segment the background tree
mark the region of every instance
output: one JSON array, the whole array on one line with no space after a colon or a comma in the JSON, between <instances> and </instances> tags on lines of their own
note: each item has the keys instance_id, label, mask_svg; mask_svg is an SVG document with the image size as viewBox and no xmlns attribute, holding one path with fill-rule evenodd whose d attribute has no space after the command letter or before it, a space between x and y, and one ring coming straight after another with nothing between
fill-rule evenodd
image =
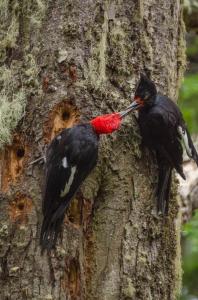
<instances>
[{"instance_id":1,"label":"background tree","mask_svg":"<svg viewBox=\"0 0 198 300\"><path fill-rule=\"evenodd\" d=\"M182 299L188 300L191 299L198 299L198 292L197 288L198 280L198 269L196 263L198 259L197 244L198 246L198 213L194 211L198 208L197 198L198 200L198 188L197 190L198 175L197 170L192 162L185 161L184 167L188 178L186 182L181 184L180 192L182 197L182 206L183 222L189 222L185 224L183 228L182 250L183 264L183 290ZM198 70L198 39L197 35L198 31L198 0L184 0L184 19L186 24L187 30L186 38L187 42L187 62L188 60L187 68L179 99L180 99L179 104L180 104L191 131L194 135L194 141L198 141L197 137L198 131L198 106L197 104L198 88L197 82L198 78L197 74Z\"/></svg>"},{"instance_id":2,"label":"background tree","mask_svg":"<svg viewBox=\"0 0 198 300\"><path fill-rule=\"evenodd\" d=\"M102 139L98 166L87 180L73 202L65 220L63 235L54 252L41 257L39 245L39 233L41 222L41 197L43 165L29 163L41 155L45 146L60 129L74 125L80 119L85 121L96 115L121 109L130 103L131 94L142 70L149 72L161 91L176 100L185 65L185 46L181 4L179 0L164 1L160 0L136 1L83 1L5 0L0 3L1 32L0 53L1 66L0 71L1 102L0 117L0 139L2 148L1 161L0 244L1 270L1 299L104 299L111 300L132 299L136 300L155 299L176 299L180 289L181 280L180 259L180 217L175 184L173 188L169 216L165 219L157 218L154 212L155 202L154 196L157 179L157 171L154 158L142 147L137 124L131 115L124 124L119 133Z\"/></svg>"}]
</instances>

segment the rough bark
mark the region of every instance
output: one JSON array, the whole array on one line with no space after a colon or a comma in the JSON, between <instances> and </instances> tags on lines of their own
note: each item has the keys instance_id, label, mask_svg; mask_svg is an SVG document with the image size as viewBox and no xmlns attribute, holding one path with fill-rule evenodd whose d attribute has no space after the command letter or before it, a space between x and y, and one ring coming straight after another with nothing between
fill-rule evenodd
<instances>
[{"instance_id":1,"label":"rough bark","mask_svg":"<svg viewBox=\"0 0 198 300\"><path fill-rule=\"evenodd\" d=\"M155 159L141 145L138 128L134 118L130 115L118 133L101 138L99 162L96 168L83 185L73 202L65 220L62 237L53 253L41 255L39 245L39 232L41 224L41 195L43 172L43 166L39 164L28 164L38 157L52 137L63 127L68 127L79 120L85 121L96 115L121 109L130 103L130 98L140 71L147 71L157 83L159 90L176 100L180 81L183 75L185 60L184 50L185 46L181 4L179 0L100 1L60 0L55 1L33 0L11 1L5 0L1 3L2 33L3 41L0 45L1 61L1 73L10 72L12 80L6 77L1 80L1 88L6 97L5 103L20 98L19 105L23 108L21 97L26 99L26 107L25 114L13 135L13 143L2 150L1 169L0 235L1 279L0 299L60 299L113 300L132 299L136 300L155 299L171 300L176 298L179 292L181 281L180 258L180 215L175 183L172 190L169 216L163 219L157 218L154 209L157 177ZM8 142L11 138L4 131L5 138L1 141ZM8 134L15 126L11 123Z\"/></svg>"}]
</instances>

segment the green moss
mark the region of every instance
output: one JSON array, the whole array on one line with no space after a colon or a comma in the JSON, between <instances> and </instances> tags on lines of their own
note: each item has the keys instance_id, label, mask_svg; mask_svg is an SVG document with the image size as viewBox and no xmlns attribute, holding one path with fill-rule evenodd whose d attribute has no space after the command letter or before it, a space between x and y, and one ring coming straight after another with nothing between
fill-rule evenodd
<instances>
[{"instance_id":1,"label":"green moss","mask_svg":"<svg viewBox=\"0 0 198 300\"><path fill-rule=\"evenodd\" d=\"M1 81L0 81L2 88L0 94L0 148L2 148L4 144L11 143L12 131L17 126L18 122L24 114L26 102L26 97L25 92L23 88L17 89L19 90L14 91L14 86L12 82L13 81L12 72L11 70L4 67L0 68L0 73Z\"/></svg>"},{"instance_id":2,"label":"green moss","mask_svg":"<svg viewBox=\"0 0 198 300\"><path fill-rule=\"evenodd\" d=\"M22 16L22 24L24 32L23 33L23 42L24 48L28 49L29 45L29 37L32 32L32 28L34 33L36 36L38 32L42 23L42 21L45 15L46 9L45 2L40 0L32 1L26 0L24 1L23 1L20 7L20 12Z\"/></svg>"},{"instance_id":3,"label":"green moss","mask_svg":"<svg viewBox=\"0 0 198 300\"><path fill-rule=\"evenodd\" d=\"M44 299L48 300L52 300L53 298L54 297L50 294L46 294L48 295L44 296ZM43 298L42 297L42 299L43 299Z\"/></svg>"},{"instance_id":4,"label":"green moss","mask_svg":"<svg viewBox=\"0 0 198 300\"><path fill-rule=\"evenodd\" d=\"M0 62L3 63L9 58L7 52L10 48L13 51L20 48L21 61L18 59L14 61L14 55L8 66L7 64L1 67L0 68L0 148L2 148L4 144L11 143L12 139L12 133L19 121L24 115L27 98L30 93L39 93L38 84L38 75L39 71L35 56L36 50L34 47L29 53L29 47L30 33L36 34L40 28L43 19L45 15L46 9L45 1L41 0L25 0L21 2L13 0L11 6L9 0L0 0ZM24 29L20 33L20 39L18 39L19 35L19 27ZM20 41L20 45L16 44Z\"/></svg>"},{"instance_id":5,"label":"green moss","mask_svg":"<svg viewBox=\"0 0 198 300\"><path fill-rule=\"evenodd\" d=\"M27 86L32 85L30 86L36 87L38 86L38 82L37 78L39 71L35 58L32 54L27 54L25 58L25 63L26 67L24 71L25 78L25 82Z\"/></svg>"},{"instance_id":6,"label":"green moss","mask_svg":"<svg viewBox=\"0 0 198 300\"><path fill-rule=\"evenodd\" d=\"M8 235L8 225L6 224L0 224L0 236L1 238L9 236Z\"/></svg>"},{"instance_id":7,"label":"green moss","mask_svg":"<svg viewBox=\"0 0 198 300\"><path fill-rule=\"evenodd\" d=\"M19 34L18 10L19 4L18 6L18 1L14 1L12 5L12 9L9 9L9 0L5 0L0 2L0 21L1 19L0 26L1 37L0 40L0 61L3 62L6 58L6 53L5 49L7 48L11 48L15 47L18 34Z\"/></svg>"},{"instance_id":8,"label":"green moss","mask_svg":"<svg viewBox=\"0 0 198 300\"><path fill-rule=\"evenodd\" d=\"M109 30L108 25L108 8L106 5L104 12L104 21L102 25L102 29L101 27L95 28L95 32L96 40L98 40L92 49L92 54L88 64L89 64L89 69L88 73L89 80L91 83L96 89L102 86L102 85L106 80L106 59L107 39L107 35Z\"/></svg>"},{"instance_id":9,"label":"green moss","mask_svg":"<svg viewBox=\"0 0 198 300\"><path fill-rule=\"evenodd\" d=\"M153 49L151 44L151 40L149 36L144 32L143 32L141 36L141 41L142 49L144 49L144 52L147 53L147 58L151 63L151 67L153 64Z\"/></svg>"},{"instance_id":10,"label":"green moss","mask_svg":"<svg viewBox=\"0 0 198 300\"><path fill-rule=\"evenodd\" d=\"M173 299L178 299L179 295L181 295L182 283L182 276L181 257L181 252L180 239L181 221L181 211L179 211L177 218L174 225L175 225L176 241L176 245L177 249L176 250L176 254L174 263L175 267L175 278L174 283L175 281L175 286L173 289ZM179 201L178 197L177 200L178 201Z\"/></svg>"},{"instance_id":11,"label":"green moss","mask_svg":"<svg viewBox=\"0 0 198 300\"><path fill-rule=\"evenodd\" d=\"M33 9L34 13L32 15L31 13L32 9L31 6L29 11L30 15L30 23L33 23L30 25L36 25L37 28L40 28L41 22L43 18L45 15L47 7L46 6L45 1L39 0L37 0L31 3L33 3ZM27 4L31 2L31 1L27 0Z\"/></svg>"},{"instance_id":12,"label":"green moss","mask_svg":"<svg viewBox=\"0 0 198 300\"><path fill-rule=\"evenodd\" d=\"M186 47L185 32L186 34L185 25L182 16L180 18L179 34L178 41L178 51L177 55L178 67L178 74L177 87L177 91L178 91L181 85L183 79L185 68L186 70Z\"/></svg>"},{"instance_id":13,"label":"green moss","mask_svg":"<svg viewBox=\"0 0 198 300\"><path fill-rule=\"evenodd\" d=\"M0 3L0 18L7 18L8 14L8 2L10 1L6 0L1 0Z\"/></svg>"},{"instance_id":14,"label":"green moss","mask_svg":"<svg viewBox=\"0 0 198 300\"><path fill-rule=\"evenodd\" d=\"M135 295L136 291L135 287L134 287L131 279L129 278L127 278L127 282L124 287L123 289L123 293L126 298L128 298L133 299Z\"/></svg>"}]
</instances>

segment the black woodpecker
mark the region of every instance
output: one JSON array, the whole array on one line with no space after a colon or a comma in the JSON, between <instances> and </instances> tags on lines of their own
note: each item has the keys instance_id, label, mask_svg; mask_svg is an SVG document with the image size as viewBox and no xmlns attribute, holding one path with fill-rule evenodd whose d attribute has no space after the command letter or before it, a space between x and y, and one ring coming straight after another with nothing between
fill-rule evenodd
<instances>
[{"instance_id":1,"label":"black woodpecker","mask_svg":"<svg viewBox=\"0 0 198 300\"><path fill-rule=\"evenodd\" d=\"M134 110L138 109L138 121L143 142L150 150L154 150L156 154L159 175L158 176L157 199L157 206L158 212L164 215L168 215L168 209L171 180L172 170L175 169L184 180L185 178L182 165L183 161L183 155L182 140L189 157L193 159L198 166L198 155L194 146L181 112L176 104L166 96L158 93L155 84L142 73L135 92L134 102L127 108L131 108Z\"/></svg>"},{"instance_id":2,"label":"black woodpecker","mask_svg":"<svg viewBox=\"0 0 198 300\"><path fill-rule=\"evenodd\" d=\"M46 153L45 182L43 196L43 216L44 216L41 230L40 243L42 251L52 249L55 245L65 214L70 202L84 180L95 166L97 162L98 154L99 135L111 133L119 129L122 118L128 114L133 109L128 109L125 111L96 117L88 123L76 125L71 128L65 129L57 136L53 139L48 148Z\"/></svg>"}]
</instances>

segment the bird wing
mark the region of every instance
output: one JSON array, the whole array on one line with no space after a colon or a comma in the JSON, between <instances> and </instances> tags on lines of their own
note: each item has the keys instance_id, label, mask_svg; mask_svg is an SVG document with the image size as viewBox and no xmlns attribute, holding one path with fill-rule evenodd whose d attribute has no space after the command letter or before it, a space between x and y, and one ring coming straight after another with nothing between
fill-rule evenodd
<instances>
[{"instance_id":1,"label":"bird wing","mask_svg":"<svg viewBox=\"0 0 198 300\"><path fill-rule=\"evenodd\" d=\"M195 161L198 167L198 154L196 150L187 127L183 121L178 127L178 132L180 136L183 141L183 143L185 147L187 154L187 155Z\"/></svg>"},{"instance_id":2,"label":"bird wing","mask_svg":"<svg viewBox=\"0 0 198 300\"><path fill-rule=\"evenodd\" d=\"M157 98L158 110L163 110L163 114L166 118L167 115L170 123L176 128L174 133L183 143L185 147L188 156L193 159L196 163L198 166L198 154L195 148L189 132L186 125L181 112L176 104L168 98L163 96L159 94Z\"/></svg>"},{"instance_id":3,"label":"bird wing","mask_svg":"<svg viewBox=\"0 0 198 300\"><path fill-rule=\"evenodd\" d=\"M178 122L178 116L172 111L167 110L165 111L160 109L160 107L156 107L158 108L152 110L147 116L147 130L149 131L149 135L154 142L153 147L157 150L161 152L163 156L170 164L170 166L174 167L181 176L181 177L185 178L182 167L183 157L183 151L179 135L177 130Z\"/></svg>"},{"instance_id":4,"label":"bird wing","mask_svg":"<svg viewBox=\"0 0 198 300\"><path fill-rule=\"evenodd\" d=\"M43 213L44 217L41 229L40 242L43 252L45 248L49 250L54 247L64 218L65 212L72 198L80 185L96 164L98 151L98 140L93 131L89 133L90 127L88 126L78 125L72 128L64 130L63 132L52 141L47 151L46 159L45 182L45 187L43 195Z\"/></svg>"},{"instance_id":5,"label":"bird wing","mask_svg":"<svg viewBox=\"0 0 198 300\"><path fill-rule=\"evenodd\" d=\"M47 157L45 179L46 177L43 201L43 214L53 214L53 218L57 218L62 213L64 213L71 199L72 198L82 182L85 179L96 164L98 151L98 143L94 147L92 141L86 140L86 142L82 133L82 139L75 135L75 128L73 128L64 130L57 138L56 137L50 145L47 152ZM86 138L88 134L86 133Z\"/></svg>"},{"instance_id":6,"label":"bird wing","mask_svg":"<svg viewBox=\"0 0 198 300\"><path fill-rule=\"evenodd\" d=\"M63 133L59 135L52 141L47 150L46 158L45 179L43 198L43 213L44 215L50 212L54 211L59 207L61 199L61 195L66 194L66 192L69 188L69 184L71 183L71 180L74 175L75 171L75 166L72 166L71 162L69 161L67 156L68 152L68 148L63 149L63 139L66 140L69 138L69 129L63 132Z\"/></svg>"}]
</instances>

